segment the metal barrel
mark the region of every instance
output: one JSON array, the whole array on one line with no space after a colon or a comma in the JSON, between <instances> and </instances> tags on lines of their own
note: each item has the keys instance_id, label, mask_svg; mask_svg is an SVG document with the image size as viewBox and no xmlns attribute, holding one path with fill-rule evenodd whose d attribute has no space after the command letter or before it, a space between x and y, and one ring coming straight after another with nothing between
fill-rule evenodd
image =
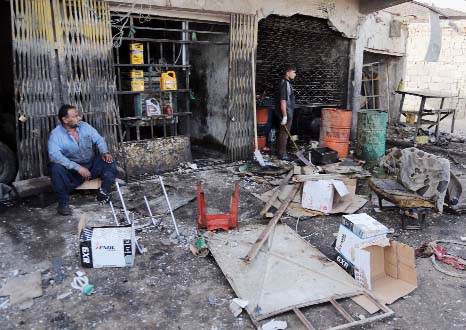
<instances>
[{"instance_id":1,"label":"metal barrel","mask_svg":"<svg viewBox=\"0 0 466 330\"><path fill-rule=\"evenodd\" d=\"M387 112L379 110L362 110L358 112L357 137L357 148L356 153L359 158L368 161L375 161L383 157L385 153L387 124L388 116Z\"/></svg>"},{"instance_id":2,"label":"metal barrel","mask_svg":"<svg viewBox=\"0 0 466 330\"><path fill-rule=\"evenodd\" d=\"M321 114L320 142L320 146L330 148L338 152L338 157L343 158L348 156L350 132L351 132L352 112L353 111L345 109L323 108Z\"/></svg>"}]
</instances>

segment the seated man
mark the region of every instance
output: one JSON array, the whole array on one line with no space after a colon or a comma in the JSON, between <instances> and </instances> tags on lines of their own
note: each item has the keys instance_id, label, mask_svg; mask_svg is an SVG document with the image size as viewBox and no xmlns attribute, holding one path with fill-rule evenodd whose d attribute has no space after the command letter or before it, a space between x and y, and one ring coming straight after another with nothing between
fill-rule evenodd
<instances>
[{"instance_id":1,"label":"seated man","mask_svg":"<svg viewBox=\"0 0 466 330\"><path fill-rule=\"evenodd\" d=\"M52 181L52 187L58 198L58 205L57 212L62 215L71 215L72 212L69 206L69 194L87 179L93 179L99 176L102 180L102 184L97 193L97 201L103 204L110 201L109 193L111 187L115 180L117 173L117 169L116 164L113 159L102 136L91 126L87 123L81 121L81 115L75 107L70 105L64 105L59 109L58 116L60 123L50 134L48 142L48 151L50 160L49 171ZM95 157L93 145L97 146L101 157Z\"/></svg>"}]
</instances>

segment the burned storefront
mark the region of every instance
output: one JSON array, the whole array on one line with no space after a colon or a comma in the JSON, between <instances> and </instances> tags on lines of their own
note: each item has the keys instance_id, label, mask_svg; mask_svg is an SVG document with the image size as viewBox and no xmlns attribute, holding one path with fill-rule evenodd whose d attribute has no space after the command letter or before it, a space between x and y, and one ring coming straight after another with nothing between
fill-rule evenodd
<instances>
[{"instance_id":1,"label":"burned storefront","mask_svg":"<svg viewBox=\"0 0 466 330\"><path fill-rule=\"evenodd\" d=\"M271 15L259 21L257 60L257 71L256 92L266 97L275 98L277 91L277 87L282 75L281 71L286 64L296 66L297 76L293 84L296 95L296 109L292 132L301 137L318 139L321 113L321 108L347 108L350 55L350 40L330 27L327 20L308 16L296 15L289 17Z\"/></svg>"}]
</instances>

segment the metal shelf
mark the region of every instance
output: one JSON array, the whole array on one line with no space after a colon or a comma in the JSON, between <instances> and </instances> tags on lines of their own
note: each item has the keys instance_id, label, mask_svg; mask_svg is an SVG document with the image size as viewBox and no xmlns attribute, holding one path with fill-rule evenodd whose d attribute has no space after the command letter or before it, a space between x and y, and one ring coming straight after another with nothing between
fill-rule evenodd
<instances>
[{"instance_id":1,"label":"metal shelf","mask_svg":"<svg viewBox=\"0 0 466 330\"><path fill-rule=\"evenodd\" d=\"M141 92L135 91L118 91L117 94L120 95L142 94L145 93L164 93L183 92L189 92L192 90L188 89L169 90L161 90L151 89L147 89Z\"/></svg>"},{"instance_id":2,"label":"metal shelf","mask_svg":"<svg viewBox=\"0 0 466 330\"><path fill-rule=\"evenodd\" d=\"M185 65L167 64L114 64L114 67L142 67L140 68L149 67L166 67L185 68L189 68L192 66L190 65Z\"/></svg>"}]
</instances>

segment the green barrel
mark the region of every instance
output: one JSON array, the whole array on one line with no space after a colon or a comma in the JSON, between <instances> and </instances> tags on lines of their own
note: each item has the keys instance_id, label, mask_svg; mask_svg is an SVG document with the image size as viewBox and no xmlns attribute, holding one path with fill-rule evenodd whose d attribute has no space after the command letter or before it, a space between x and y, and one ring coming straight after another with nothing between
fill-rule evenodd
<instances>
[{"instance_id":1,"label":"green barrel","mask_svg":"<svg viewBox=\"0 0 466 330\"><path fill-rule=\"evenodd\" d=\"M384 111L376 110L362 110L358 112L357 131L357 156L362 159L368 161L375 161L384 156L386 143L386 134L388 114Z\"/></svg>"}]
</instances>

